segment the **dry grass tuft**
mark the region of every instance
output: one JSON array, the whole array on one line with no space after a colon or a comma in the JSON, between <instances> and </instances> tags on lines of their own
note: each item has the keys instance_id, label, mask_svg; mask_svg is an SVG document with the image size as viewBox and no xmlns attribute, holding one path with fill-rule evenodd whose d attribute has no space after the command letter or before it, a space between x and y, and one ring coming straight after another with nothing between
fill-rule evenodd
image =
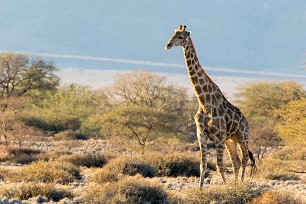
<instances>
[{"instance_id":1,"label":"dry grass tuft","mask_svg":"<svg viewBox=\"0 0 306 204\"><path fill-rule=\"evenodd\" d=\"M13 198L17 198L23 200L38 196L44 196L48 198L50 200L56 201L56 202L64 198L71 198L73 197L72 193L65 189L56 187L54 183L45 184L43 183L30 182L30 183L13 184L7 185L3 188L0 191L0 196L2 197L6 197L10 199Z\"/></svg>"},{"instance_id":2,"label":"dry grass tuft","mask_svg":"<svg viewBox=\"0 0 306 204\"><path fill-rule=\"evenodd\" d=\"M140 176L135 176L133 177L126 177L121 180L110 185L95 185L89 186L86 190L84 194L82 203L101 203L116 204L120 203L131 204L140 203L138 204L145 203L170 203L167 201L168 197L166 193L163 188L158 185L152 183L145 179Z\"/></svg>"},{"instance_id":3,"label":"dry grass tuft","mask_svg":"<svg viewBox=\"0 0 306 204\"><path fill-rule=\"evenodd\" d=\"M12 172L8 170L3 168L0 168L0 180L5 180L10 177L12 173L10 173Z\"/></svg>"},{"instance_id":4,"label":"dry grass tuft","mask_svg":"<svg viewBox=\"0 0 306 204\"><path fill-rule=\"evenodd\" d=\"M179 154L164 155L158 154L154 154L156 155L150 155L145 158L145 160L149 163L155 168L158 175L163 176L177 177L178 176L199 176L200 174L199 163L200 163L198 158L193 157L189 157L185 155ZM215 165L214 165L210 162L208 162L208 168L215 170Z\"/></svg>"},{"instance_id":5,"label":"dry grass tuft","mask_svg":"<svg viewBox=\"0 0 306 204\"><path fill-rule=\"evenodd\" d=\"M19 172L19 173L12 177L11 179L15 181L38 182L50 183L54 182L57 183L66 184L72 182L77 179L81 179L80 173L80 169L74 165L68 162L58 161L51 161L47 162L43 161L39 161L31 164L22 168Z\"/></svg>"},{"instance_id":6,"label":"dry grass tuft","mask_svg":"<svg viewBox=\"0 0 306 204\"><path fill-rule=\"evenodd\" d=\"M9 146L4 148L6 152L10 155L18 155L25 154L32 155L36 155L40 153L41 153L41 151L37 149L35 149L28 147L13 146Z\"/></svg>"},{"instance_id":7,"label":"dry grass tuft","mask_svg":"<svg viewBox=\"0 0 306 204\"><path fill-rule=\"evenodd\" d=\"M38 160L36 156L42 152L39 150L28 147L11 146L5 147L2 146L1 148L0 155L0 162L10 162L24 164L28 164L34 161Z\"/></svg>"},{"instance_id":8,"label":"dry grass tuft","mask_svg":"<svg viewBox=\"0 0 306 204\"><path fill-rule=\"evenodd\" d=\"M154 168L150 165L136 158L124 157L119 157L117 158L109 161L109 163L105 165L102 169L99 170L93 175L92 180L93 181L101 184L107 182L112 182L117 181L122 177L129 175L129 176L133 176L137 174L139 174L145 177L154 177L156 174Z\"/></svg>"},{"instance_id":9,"label":"dry grass tuft","mask_svg":"<svg viewBox=\"0 0 306 204\"><path fill-rule=\"evenodd\" d=\"M37 158L40 160L46 161L58 159L60 156L65 155L70 155L74 154L72 152L68 150L56 149L56 150L48 152L44 152L40 154L37 155Z\"/></svg>"},{"instance_id":10,"label":"dry grass tuft","mask_svg":"<svg viewBox=\"0 0 306 204\"><path fill-rule=\"evenodd\" d=\"M89 155L74 154L70 155L63 155L59 157L59 160L69 162L77 166L96 167L100 167L104 166L107 162L107 158L103 155L99 154Z\"/></svg>"},{"instance_id":11,"label":"dry grass tuft","mask_svg":"<svg viewBox=\"0 0 306 204\"><path fill-rule=\"evenodd\" d=\"M225 185L210 186L201 190L200 189L196 189L189 191L184 199L184 202L190 204L200 204L221 203L228 204L237 203L241 204L246 203L264 193L267 189L266 187L258 186L252 183L238 184L233 183L229 183Z\"/></svg>"},{"instance_id":12,"label":"dry grass tuft","mask_svg":"<svg viewBox=\"0 0 306 204\"><path fill-rule=\"evenodd\" d=\"M274 190L270 191L268 191L263 194L260 196L252 200L249 204L302 204L302 201L295 198L290 194L287 192L277 192Z\"/></svg>"}]
</instances>

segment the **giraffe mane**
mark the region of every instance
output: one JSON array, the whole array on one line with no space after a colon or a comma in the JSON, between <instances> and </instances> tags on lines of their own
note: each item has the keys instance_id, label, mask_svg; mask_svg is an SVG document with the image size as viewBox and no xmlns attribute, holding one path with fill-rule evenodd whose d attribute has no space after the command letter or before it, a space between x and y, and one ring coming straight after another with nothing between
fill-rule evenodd
<instances>
[{"instance_id":1,"label":"giraffe mane","mask_svg":"<svg viewBox=\"0 0 306 204\"><path fill-rule=\"evenodd\" d=\"M203 71L206 75L209 81L217 87L220 92L221 92L220 88L219 87L212 79L206 72L203 68L202 69ZM194 46L191 36L190 39L191 45L193 49L195 54L195 58L198 63L199 61L199 66L202 67L200 63L200 61L198 59L196 51L194 47Z\"/></svg>"}]
</instances>

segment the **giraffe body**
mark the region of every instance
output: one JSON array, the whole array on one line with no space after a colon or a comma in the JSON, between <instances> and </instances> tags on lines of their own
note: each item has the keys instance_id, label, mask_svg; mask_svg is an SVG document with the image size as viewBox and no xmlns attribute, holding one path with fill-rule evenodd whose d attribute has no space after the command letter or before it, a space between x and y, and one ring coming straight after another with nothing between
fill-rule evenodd
<instances>
[{"instance_id":1,"label":"giraffe body","mask_svg":"<svg viewBox=\"0 0 306 204\"><path fill-rule=\"evenodd\" d=\"M195 116L195 121L197 128L197 136L200 148L201 156L201 160L200 169L201 173L200 178L200 187L202 187L207 164L206 156L207 150L207 142L208 138L215 142L217 149L217 163L218 171L221 175L223 181L225 182L223 159L223 153L225 148L227 149L233 166L236 181L238 178L240 166L242 166L241 180L243 180L246 166L249 158L248 142L249 138L249 127L247 121L239 109L230 103L224 96L219 88L206 73L201 66L196 54L191 37L189 32L185 30L186 26L180 26L173 35L166 47L167 50L174 46L182 46L184 51L186 66L193 88L198 100L199 106L198 110ZM237 148L239 145L242 155L242 162L238 155ZM253 158L251 158L253 164Z\"/></svg>"}]
</instances>

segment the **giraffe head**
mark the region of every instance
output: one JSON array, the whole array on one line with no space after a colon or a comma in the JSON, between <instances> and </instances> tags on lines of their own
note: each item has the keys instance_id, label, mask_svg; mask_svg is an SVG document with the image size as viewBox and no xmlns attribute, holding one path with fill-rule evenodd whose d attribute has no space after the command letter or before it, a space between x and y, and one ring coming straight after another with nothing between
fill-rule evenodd
<instances>
[{"instance_id":1,"label":"giraffe head","mask_svg":"<svg viewBox=\"0 0 306 204\"><path fill-rule=\"evenodd\" d=\"M175 46L182 46L186 43L186 39L189 37L191 32L184 29L186 29L186 25L182 26L181 24L178 29L176 29L174 34L171 38L167 44L165 48L166 50L170 49Z\"/></svg>"}]
</instances>

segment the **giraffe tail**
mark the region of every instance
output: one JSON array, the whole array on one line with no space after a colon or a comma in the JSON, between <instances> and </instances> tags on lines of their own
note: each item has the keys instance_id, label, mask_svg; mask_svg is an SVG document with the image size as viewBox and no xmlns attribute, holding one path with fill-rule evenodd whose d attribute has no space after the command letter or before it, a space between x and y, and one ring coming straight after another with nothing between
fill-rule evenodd
<instances>
[{"instance_id":1,"label":"giraffe tail","mask_svg":"<svg viewBox=\"0 0 306 204\"><path fill-rule=\"evenodd\" d=\"M248 150L250 161L251 159L251 171L250 175L253 179L255 172L256 174L257 169L255 159L252 152Z\"/></svg>"}]
</instances>

